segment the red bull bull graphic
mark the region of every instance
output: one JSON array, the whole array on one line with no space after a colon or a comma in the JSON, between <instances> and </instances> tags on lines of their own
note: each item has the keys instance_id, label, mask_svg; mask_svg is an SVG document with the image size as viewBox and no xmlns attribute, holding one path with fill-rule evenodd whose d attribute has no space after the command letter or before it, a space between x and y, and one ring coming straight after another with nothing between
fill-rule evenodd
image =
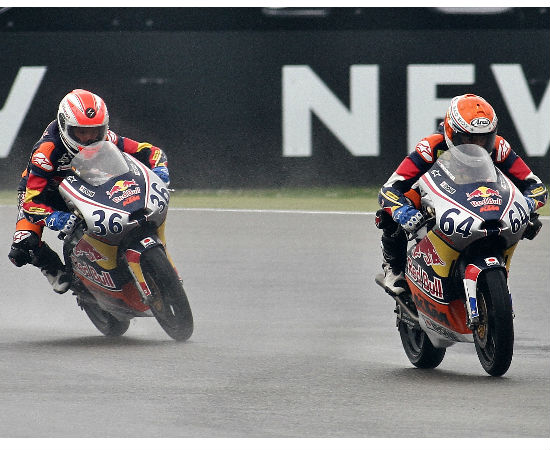
<instances>
[{"instance_id":1,"label":"red bull bull graphic","mask_svg":"<svg viewBox=\"0 0 550 450\"><path fill-rule=\"evenodd\" d=\"M111 276L108 272L104 271L98 271L90 265L81 262L77 260L74 255L71 255L72 263L73 270L77 273L89 280L99 285L104 288L111 290L116 290L116 286Z\"/></svg>"},{"instance_id":2,"label":"red bull bull graphic","mask_svg":"<svg viewBox=\"0 0 550 450\"><path fill-rule=\"evenodd\" d=\"M408 257L407 264L407 274L411 280L421 289L428 294L435 298L443 300L443 287L441 278L434 276L432 281L429 275L421 266L417 266L410 257Z\"/></svg>"},{"instance_id":3,"label":"red bull bull graphic","mask_svg":"<svg viewBox=\"0 0 550 450\"><path fill-rule=\"evenodd\" d=\"M141 191L140 188L134 179L131 180L120 180L115 183L110 190L106 191L107 194L110 200L111 198L116 204L123 200L129 197L140 194ZM117 193L121 193L121 195L114 197ZM135 186L135 189L131 189L131 188Z\"/></svg>"},{"instance_id":4,"label":"red bull bull graphic","mask_svg":"<svg viewBox=\"0 0 550 450\"><path fill-rule=\"evenodd\" d=\"M76 246L73 252L76 257L81 257L83 256L91 262L94 262L102 260L107 260L107 258L105 257L98 251L87 241L85 239L81 239Z\"/></svg>"},{"instance_id":5,"label":"red bull bull graphic","mask_svg":"<svg viewBox=\"0 0 550 450\"><path fill-rule=\"evenodd\" d=\"M499 191L485 186L481 186L471 192L467 193L467 201L469 201L472 206L477 207L482 207L486 205L502 205L502 199L501 195Z\"/></svg>"},{"instance_id":6,"label":"red bull bull graphic","mask_svg":"<svg viewBox=\"0 0 550 450\"><path fill-rule=\"evenodd\" d=\"M439 265L444 266L447 264L440 257L431 241L427 238L424 238L416 245L412 253L412 257L416 259L422 256L426 264L430 266L435 265Z\"/></svg>"}]
</instances>

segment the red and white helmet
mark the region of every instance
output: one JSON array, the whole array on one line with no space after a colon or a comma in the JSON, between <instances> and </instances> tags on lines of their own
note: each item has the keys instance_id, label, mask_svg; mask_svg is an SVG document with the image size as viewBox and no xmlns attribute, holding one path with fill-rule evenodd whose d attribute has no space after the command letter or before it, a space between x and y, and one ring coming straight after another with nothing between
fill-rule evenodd
<instances>
[{"instance_id":1,"label":"red and white helmet","mask_svg":"<svg viewBox=\"0 0 550 450\"><path fill-rule=\"evenodd\" d=\"M109 116L105 102L97 95L82 89L75 89L64 97L60 102L57 117L61 138L71 155L74 156L85 147L94 143L105 139L108 131Z\"/></svg>"},{"instance_id":2,"label":"red and white helmet","mask_svg":"<svg viewBox=\"0 0 550 450\"><path fill-rule=\"evenodd\" d=\"M498 119L492 107L486 100L479 96L472 94L465 94L453 98L444 120L444 134L445 140L448 146L456 146L462 144L476 144L483 147L490 153L493 151L497 128Z\"/></svg>"}]
</instances>

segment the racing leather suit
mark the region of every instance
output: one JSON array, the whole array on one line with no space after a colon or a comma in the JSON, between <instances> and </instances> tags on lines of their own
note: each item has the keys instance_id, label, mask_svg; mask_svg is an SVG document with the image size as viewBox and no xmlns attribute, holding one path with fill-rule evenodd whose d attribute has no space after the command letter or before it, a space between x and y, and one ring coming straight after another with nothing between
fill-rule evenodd
<instances>
[{"instance_id":1,"label":"racing leather suit","mask_svg":"<svg viewBox=\"0 0 550 450\"><path fill-rule=\"evenodd\" d=\"M34 146L27 167L23 172L18 188L18 214L16 227L10 252L8 256L12 263L18 267L30 263L51 273L65 269L59 257L42 239L42 233L48 216L56 210L67 211L67 207L58 191L59 184L70 173L72 157L63 143L60 134L57 120L53 120L47 127L40 138ZM111 141L122 151L131 155L152 169L156 167L167 166L167 158L161 149L145 142L141 143L119 135L109 130L105 139Z\"/></svg>"},{"instance_id":2,"label":"racing leather suit","mask_svg":"<svg viewBox=\"0 0 550 450\"><path fill-rule=\"evenodd\" d=\"M384 260L396 271L404 272L406 260L407 240L404 230L392 219L392 211L406 204L414 205L418 210L420 197L412 188L415 182L430 169L442 152L449 150L443 135L441 124L437 133L426 137L417 144L414 151L405 158L383 186L379 192L378 201L382 209L377 211L375 222L377 227L383 230L381 241ZM542 207L546 203L548 194L546 187L521 158L512 149L509 143L502 137L497 135L491 157L496 167L500 169L525 195L533 199L535 203L535 209Z\"/></svg>"}]
</instances>

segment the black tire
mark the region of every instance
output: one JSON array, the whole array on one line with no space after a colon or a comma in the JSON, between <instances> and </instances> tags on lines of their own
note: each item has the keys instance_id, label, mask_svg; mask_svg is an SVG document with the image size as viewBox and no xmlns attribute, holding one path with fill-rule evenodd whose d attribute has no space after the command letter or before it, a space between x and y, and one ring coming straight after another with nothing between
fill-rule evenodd
<instances>
[{"instance_id":1,"label":"black tire","mask_svg":"<svg viewBox=\"0 0 550 450\"><path fill-rule=\"evenodd\" d=\"M108 312L103 310L94 304L86 303L81 303L82 308L97 329L106 336L113 337L122 336L128 329L130 324L130 320L120 320L118 319Z\"/></svg>"},{"instance_id":2,"label":"black tire","mask_svg":"<svg viewBox=\"0 0 550 450\"><path fill-rule=\"evenodd\" d=\"M434 347L425 332L418 326L413 327L401 321L398 326L399 331L403 347L408 358L413 365L422 369L432 369L437 367L442 361L446 352L446 348L438 348Z\"/></svg>"},{"instance_id":3,"label":"black tire","mask_svg":"<svg viewBox=\"0 0 550 450\"><path fill-rule=\"evenodd\" d=\"M169 336L178 341L185 341L192 335L194 326L192 314L189 303L181 282L162 248L155 247L141 254L141 266L145 280L151 291L153 299L150 304L151 310L160 325Z\"/></svg>"},{"instance_id":4,"label":"black tire","mask_svg":"<svg viewBox=\"0 0 550 450\"><path fill-rule=\"evenodd\" d=\"M477 300L480 319L480 323L474 331L474 342L479 361L486 372L493 376L501 376L506 373L512 361L514 341L513 314L511 301L504 272L500 270L491 270L482 273L478 281Z\"/></svg>"}]
</instances>

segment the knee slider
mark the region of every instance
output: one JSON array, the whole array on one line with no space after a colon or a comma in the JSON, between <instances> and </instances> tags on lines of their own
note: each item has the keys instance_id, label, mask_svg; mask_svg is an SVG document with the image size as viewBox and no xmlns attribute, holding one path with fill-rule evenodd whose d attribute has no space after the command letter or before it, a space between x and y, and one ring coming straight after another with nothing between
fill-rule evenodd
<instances>
[{"instance_id":1,"label":"knee slider","mask_svg":"<svg viewBox=\"0 0 550 450\"><path fill-rule=\"evenodd\" d=\"M375 215L375 226L379 229L383 230L386 233L393 234L397 229L398 224L394 221L391 215L383 209L379 209Z\"/></svg>"},{"instance_id":2,"label":"knee slider","mask_svg":"<svg viewBox=\"0 0 550 450\"><path fill-rule=\"evenodd\" d=\"M14 233L12 245L8 256L12 263L18 267L19 267L32 262L35 254L39 248L40 240L37 234L31 231L23 230L19 230Z\"/></svg>"}]
</instances>

